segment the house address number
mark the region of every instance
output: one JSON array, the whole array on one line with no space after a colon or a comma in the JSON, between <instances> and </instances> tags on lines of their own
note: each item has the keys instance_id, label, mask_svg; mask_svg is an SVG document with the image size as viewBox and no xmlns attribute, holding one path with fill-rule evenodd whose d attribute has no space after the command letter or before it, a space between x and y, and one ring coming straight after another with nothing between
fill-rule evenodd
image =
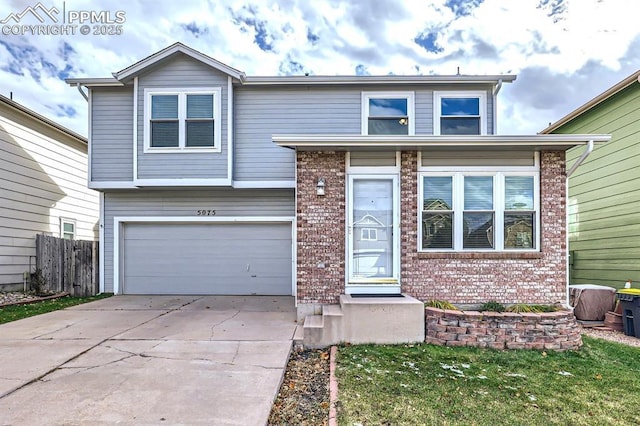
<instances>
[{"instance_id":1,"label":"house address number","mask_svg":"<svg viewBox=\"0 0 640 426\"><path fill-rule=\"evenodd\" d=\"M215 216L216 214L216 210L202 209L198 209L200 210L196 210L196 215L199 216Z\"/></svg>"}]
</instances>

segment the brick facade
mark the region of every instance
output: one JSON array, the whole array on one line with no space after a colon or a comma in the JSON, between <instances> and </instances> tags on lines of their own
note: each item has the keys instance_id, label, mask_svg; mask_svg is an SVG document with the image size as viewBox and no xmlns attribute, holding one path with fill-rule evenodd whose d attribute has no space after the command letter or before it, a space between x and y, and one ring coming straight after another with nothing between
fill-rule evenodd
<instances>
[{"instance_id":1,"label":"brick facade","mask_svg":"<svg viewBox=\"0 0 640 426\"><path fill-rule=\"evenodd\" d=\"M346 209L345 190L346 186L345 159L345 152L297 152L297 171L296 206L297 210L297 290L298 304L337 304L340 294L344 294L345 272L345 220ZM319 196L316 192L317 181L321 177L325 179L325 196Z\"/></svg>"},{"instance_id":2,"label":"brick facade","mask_svg":"<svg viewBox=\"0 0 640 426\"><path fill-rule=\"evenodd\" d=\"M564 163L564 152L543 152L540 156L541 252L534 253L417 253L418 243L417 213L418 205L417 180L417 154L413 152L402 152L401 193L401 275L402 291L424 301L435 299L445 300L457 304L478 304L493 300L506 304L523 303L549 304L566 301L566 187Z\"/></svg>"},{"instance_id":3,"label":"brick facade","mask_svg":"<svg viewBox=\"0 0 640 426\"><path fill-rule=\"evenodd\" d=\"M402 152L400 181L401 277L402 291L421 300L440 299L459 304L479 304L493 299L505 304L518 303L548 304L566 301L566 189L564 152L542 152L540 156L541 251L533 253L418 253L418 189L417 152ZM345 273L345 241L346 187L345 154L341 152L297 152L297 288L298 304L337 303L339 295L344 293ZM315 194L318 177L324 177L326 181L326 196Z\"/></svg>"}]
</instances>

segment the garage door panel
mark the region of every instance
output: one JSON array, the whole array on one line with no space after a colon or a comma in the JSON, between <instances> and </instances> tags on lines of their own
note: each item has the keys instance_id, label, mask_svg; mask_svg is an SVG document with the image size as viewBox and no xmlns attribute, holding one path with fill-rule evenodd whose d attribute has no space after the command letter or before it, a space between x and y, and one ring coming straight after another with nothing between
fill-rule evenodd
<instances>
[{"instance_id":1,"label":"garage door panel","mask_svg":"<svg viewBox=\"0 0 640 426\"><path fill-rule=\"evenodd\" d=\"M291 225L283 223L186 224L182 223L161 224L157 223L125 223L123 249L124 277L123 292L129 294L245 294L290 295L292 291L292 254Z\"/></svg>"}]
</instances>

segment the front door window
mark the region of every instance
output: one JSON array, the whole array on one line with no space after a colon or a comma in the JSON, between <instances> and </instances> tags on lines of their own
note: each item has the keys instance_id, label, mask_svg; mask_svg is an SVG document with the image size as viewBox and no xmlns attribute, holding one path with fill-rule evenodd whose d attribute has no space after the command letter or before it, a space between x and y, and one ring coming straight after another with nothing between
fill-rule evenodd
<instances>
[{"instance_id":1,"label":"front door window","mask_svg":"<svg viewBox=\"0 0 640 426\"><path fill-rule=\"evenodd\" d=\"M395 179L387 177L382 178L374 177L353 177L351 181L350 226L350 281L362 282L366 281L374 283L378 280L383 280L393 278L397 276L395 257L395 234L394 193Z\"/></svg>"}]
</instances>

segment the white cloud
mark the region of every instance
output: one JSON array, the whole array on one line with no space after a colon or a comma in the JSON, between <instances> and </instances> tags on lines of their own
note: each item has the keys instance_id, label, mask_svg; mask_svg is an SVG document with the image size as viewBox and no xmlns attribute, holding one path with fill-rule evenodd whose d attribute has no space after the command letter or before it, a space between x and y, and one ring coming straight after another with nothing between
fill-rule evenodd
<instances>
[{"instance_id":1,"label":"white cloud","mask_svg":"<svg viewBox=\"0 0 640 426\"><path fill-rule=\"evenodd\" d=\"M117 36L80 36L0 35L0 93L7 95L12 91L15 99L38 112L81 133L86 133L86 103L74 88L68 87L59 77L105 77L175 42L180 41L250 75L276 75L282 72L354 75L358 66L371 74L454 74L458 68L465 74L520 74L514 83L504 85L498 103L498 125L501 133L535 133L625 77L640 68L640 28L635 21L640 9L638 0L486 0L448 1L346 0L290 0L249 2L225 0L165 2L125 2L78 0L66 3L67 9L105 11L125 10L124 34ZM0 20L12 12L19 12L35 2L13 1L0 8ZM420 36L435 43L438 53L431 52L414 42ZM50 3L61 9L62 1ZM453 9L446 4L461 6Z\"/></svg>"}]
</instances>

